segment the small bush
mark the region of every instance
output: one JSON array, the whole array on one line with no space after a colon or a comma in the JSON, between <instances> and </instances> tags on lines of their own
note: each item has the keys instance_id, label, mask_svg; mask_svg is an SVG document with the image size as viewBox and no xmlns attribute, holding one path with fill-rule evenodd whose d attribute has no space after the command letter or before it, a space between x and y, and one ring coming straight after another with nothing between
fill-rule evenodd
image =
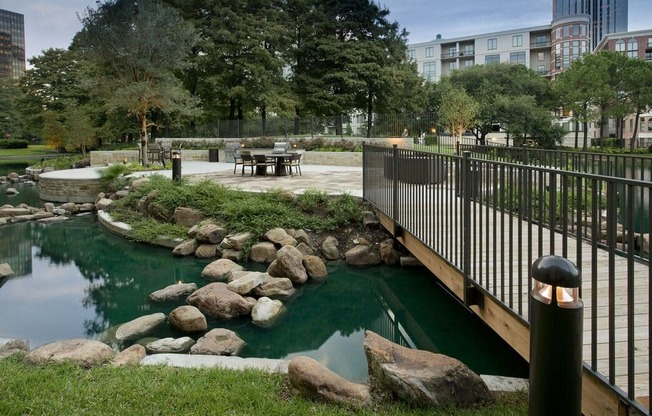
<instances>
[{"instance_id":1,"label":"small bush","mask_svg":"<svg viewBox=\"0 0 652 416\"><path fill-rule=\"evenodd\" d=\"M19 139L0 139L0 148L5 149L24 149L28 148L28 142L27 140Z\"/></svg>"}]
</instances>

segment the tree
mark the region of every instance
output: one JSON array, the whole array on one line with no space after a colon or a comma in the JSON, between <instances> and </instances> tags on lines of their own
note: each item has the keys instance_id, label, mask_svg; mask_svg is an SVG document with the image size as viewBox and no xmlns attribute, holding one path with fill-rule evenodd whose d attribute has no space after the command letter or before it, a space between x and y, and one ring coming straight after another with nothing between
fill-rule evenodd
<instances>
[{"instance_id":1,"label":"tree","mask_svg":"<svg viewBox=\"0 0 652 416\"><path fill-rule=\"evenodd\" d=\"M87 8L80 18L83 27L75 39L83 55L96 66L94 92L97 96L105 97L105 106L109 112L123 109L135 117L138 123L144 165L148 164L147 155L148 129L151 125L150 118L153 111L159 110L167 114L190 114L196 110L197 100L189 94L174 73L187 67L187 59L198 38L192 26L184 20L176 10L158 0L107 0L98 4L97 9Z\"/></svg>"},{"instance_id":2,"label":"tree","mask_svg":"<svg viewBox=\"0 0 652 416\"><path fill-rule=\"evenodd\" d=\"M65 148L66 140L66 130L63 124L59 119L58 112L51 110L44 112L42 117L43 119L43 129L42 136L49 147L56 149L59 151Z\"/></svg>"},{"instance_id":3,"label":"tree","mask_svg":"<svg viewBox=\"0 0 652 416\"><path fill-rule=\"evenodd\" d=\"M24 128L23 119L17 107L17 102L21 97L21 92L15 80L8 78L0 78L0 140L8 134L13 138L23 137L24 133Z\"/></svg>"},{"instance_id":4,"label":"tree","mask_svg":"<svg viewBox=\"0 0 652 416\"><path fill-rule=\"evenodd\" d=\"M84 157L86 157L86 151L88 147L93 146L96 142L96 131L90 117L90 110L75 103L69 103L66 107L65 115L66 117L63 125L68 136L67 144L81 150Z\"/></svg>"},{"instance_id":5,"label":"tree","mask_svg":"<svg viewBox=\"0 0 652 416\"><path fill-rule=\"evenodd\" d=\"M633 133L630 142L630 148L634 148L639 129L640 115L649 108L652 107L652 66L648 63L642 60L636 59L629 59L622 74L622 78L623 92L627 95L632 111L635 115L635 120L633 128Z\"/></svg>"},{"instance_id":6,"label":"tree","mask_svg":"<svg viewBox=\"0 0 652 416\"><path fill-rule=\"evenodd\" d=\"M447 127L453 137L459 139L466 130L475 124L475 119L479 106L477 102L460 87L451 85L445 86L442 95L442 105L439 112L440 121L442 125Z\"/></svg>"},{"instance_id":7,"label":"tree","mask_svg":"<svg viewBox=\"0 0 652 416\"><path fill-rule=\"evenodd\" d=\"M528 138L533 140L540 148L554 148L561 142L564 133L562 127L553 125L553 117L551 112L547 109L538 105L534 97L526 95L521 95L515 97L501 96L497 97L496 103L496 107L500 115L499 122L507 134L508 139L513 139L514 146L522 146Z\"/></svg>"}]
</instances>

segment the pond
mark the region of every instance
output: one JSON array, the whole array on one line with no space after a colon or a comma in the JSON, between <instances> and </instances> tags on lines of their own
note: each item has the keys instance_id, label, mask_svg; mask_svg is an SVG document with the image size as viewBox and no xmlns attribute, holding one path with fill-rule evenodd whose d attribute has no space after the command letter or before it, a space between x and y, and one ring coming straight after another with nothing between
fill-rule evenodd
<instances>
[{"instance_id":1,"label":"pond","mask_svg":"<svg viewBox=\"0 0 652 416\"><path fill-rule=\"evenodd\" d=\"M364 331L369 329L395 342L411 347L443 353L460 359L478 373L527 377L527 363L477 318L446 293L427 270L419 268L379 267L367 269L351 268L340 262L328 263L329 277L324 284L307 284L287 304L287 312L270 328L259 328L247 319L225 321L209 320L209 328L224 327L234 330L247 344L240 355L245 357L290 358L300 355L313 357L337 373L353 381L366 381L367 367L363 349ZM208 261L172 256L170 250L127 241L104 230L92 214L57 224L17 223L0 227L0 263L9 263L16 275L0 282L0 337L26 338L32 348L54 340L79 337L107 340L118 325L143 315L158 312L168 313L185 301L159 305L148 299L151 292L180 281L206 285L200 275ZM153 337L184 336L166 324ZM260 270L265 266L247 263L247 269Z\"/></svg>"}]
</instances>

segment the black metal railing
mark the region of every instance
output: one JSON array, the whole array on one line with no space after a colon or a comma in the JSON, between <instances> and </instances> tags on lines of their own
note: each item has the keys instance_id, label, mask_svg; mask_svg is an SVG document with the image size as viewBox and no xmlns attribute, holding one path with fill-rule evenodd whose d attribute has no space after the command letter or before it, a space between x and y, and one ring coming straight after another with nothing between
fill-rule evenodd
<instances>
[{"instance_id":1,"label":"black metal railing","mask_svg":"<svg viewBox=\"0 0 652 416\"><path fill-rule=\"evenodd\" d=\"M650 367L650 291L649 244L652 190L649 167L642 177L608 176L620 172L620 160L607 169L598 157L563 155L547 160L544 153L536 153L509 160L466 151L462 156L366 145L363 150L363 197L394 221L394 233L409 232L445 260L467 280L465 287L473 286L503 303L516 319L528 320L528 300L531 289L530 266L539 257L549 254L565 256L580 268L583 278L582 296L585 303L584 366L616 392L631 407L650 414L636 399L651 394L649 381Z\"/></svg>"}]
</instances>

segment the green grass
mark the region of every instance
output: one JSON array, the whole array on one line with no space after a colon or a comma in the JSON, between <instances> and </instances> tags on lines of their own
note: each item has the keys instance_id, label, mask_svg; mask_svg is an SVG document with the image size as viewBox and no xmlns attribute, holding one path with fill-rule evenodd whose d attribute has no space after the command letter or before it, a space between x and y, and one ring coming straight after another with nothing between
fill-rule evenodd
<instances>
[{"instance_id":1,"label":"green grass","mask_svg":"<svg viewBox=\"0 0 652 416\"><path fill-rule=\"evenodd\" d=\"M0 158L6 156L10 156L14 157L19 156L38 156L56 154L56 150L49 147L45 145L29 145L28 148L22 149L0 149Z\"/></svg>"},{"instance_id":2,"label":"green grass","mask_svg":"<svg viewBox=\"0 0 652 416\"><path fill-rule=\"evenodd\" d=\"M378 404L366 409L353 408L316 402L291 396L285 376L276 374L272 375L252 370L241 372L219 369L178 369L167 367L142 367L136 366L120 368L98 367L88 370L68 365L31 366L17 359L0 359L0 391L3 397L0 401L0 414L7 416L30 415L199 415L353 415L478 416L527 415L527 396L523 393L503 395L492 405L481 409L411 409L403 404L389 403Z\"/></svg>"}]
</instances>

